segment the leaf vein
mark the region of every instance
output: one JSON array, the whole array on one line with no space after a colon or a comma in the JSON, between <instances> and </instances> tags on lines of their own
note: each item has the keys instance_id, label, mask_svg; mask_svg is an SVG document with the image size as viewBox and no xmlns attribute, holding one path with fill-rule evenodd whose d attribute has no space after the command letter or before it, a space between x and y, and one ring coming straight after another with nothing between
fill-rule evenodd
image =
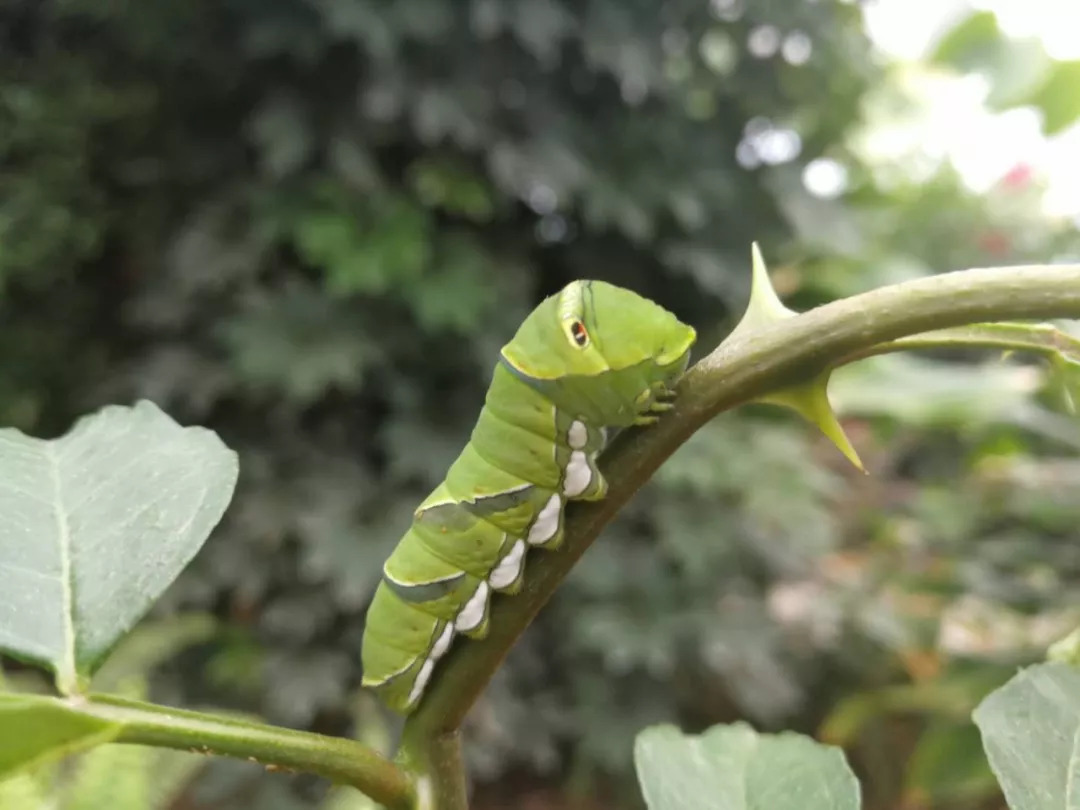
<instances>
[{"instance_id":1,"label":"leaf vein","mask_svg":"<svg viewBox=\"0 0 1080 810\"><path fill-rule=\"evenodd\" d=\"M73 578L72 577L71 540L70 526L63 505L63 496L61 476L54 445L47 442L44 446L51 481L55 496L53 505L60 566L60 578L62 589L62 611L63 645L62 656L58 666L58 686L62 691L69 692L73 690L77 681L75 643Z\"/></svg>"}]
</instances>

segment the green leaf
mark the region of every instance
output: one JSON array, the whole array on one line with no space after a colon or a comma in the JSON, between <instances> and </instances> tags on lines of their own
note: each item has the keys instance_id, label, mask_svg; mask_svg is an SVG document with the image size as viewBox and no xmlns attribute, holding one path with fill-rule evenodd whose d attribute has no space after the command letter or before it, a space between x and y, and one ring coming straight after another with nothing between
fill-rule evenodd
<instances>
[{"instance_id":1,"label":"green leaf","mask_svg":"<svg viewBox=\"0 0 1080 810\"><path fill-rule=\"evenodd\" d=\"M1049 356L1052 368L1051 384L1055 388L1065 410L1069 413L1074 415L1078 414L1078 402L1080 402L1080 360L1075 355L1069 356L1063 352Z\"/></svg>"},{"instance_id":2,"label":"green leaf","mask_svg":"<svg viewBox=\"0 0 1080 810\"><path fill-rule=\"evenodd\" d=\"M79 421L69 433L52 441L31 438L12 428L0 431L0 545L0 593L4 593L4 609L0 613L0 649L53 668L60 691L69 694L77 690L117 640L131 628L197 552L228 506L237 479L237 457L213 432L200 428L182 428L150 402L140 401L134 408L111 406Z\"/></svg>"},{"instance_id":3,"label":"green leaf","mask_svg":"<svg viewBox=\"0 0 1080 810\"><path fill-rule=\"evenodd\" d=\"M104 745L80 755L66 781L55 786L54 794L63 789L61 806L66 810L99 810L104 807L113 810L166 810L174 804L176 795L206 761L205 757L197 753L156 748L138 745Z\"/></svg>"},{"instance_id":4,"label":"green leaf","mask_svg":"<svg viewBox=\"0 0 1080 810\"><path fill-rule=\"evenodd\" d=\"M1043 112L1043 130L1048 135L1052 135L1067 128L1080 117L1080 60L1056 63L1043 84L1022 102L1036 106Z\"/></svg>"},{"instance_id":5,"label":"green leaf","mask_svg":"<svg viewBox=\"0 0 1080 810\"><path fill-rule=\"evenodd\" d=\"M1080 628L1077 628L1067 635L1050 646L1047 653L1047 660L1059 662L1076 667L1080 667Z\"/></svg>"},{"instance_id":6,"label":"green leaf","mask_svg":"<svg viewBox=\"0 0 1080 810\"><path fill-rule=\"evenodd\" d=\"M840 749L823 745L798 734L761 735L742 722L728 726L715 726L699 736L685 735L671 725L654 726L639 734L635 743L635 766L649 810L856 810L860 803L860 788Z\"/></svg>"},{"instance_id":7,"label":"green leaf","mask_svg":"<svg viewBox=\"0 0 1080 810\"><path fill-rule=\"evenodd\" d=\"M48 786L46 782L37 771L29 773L21 773L6 779L0 778L0 810L24 810L28 808L44 808L49 806Z\"/></svg>"},{"instance_id":8,"label":"green leaf","mask_svg":"<svg viewBox=\"0 0 1080 810\"><path fill-rule=\"evenodd\" d=\"M488 266L488 257L476 242L463 234L448 233L440 240L437 266L410 295L410 304L425 332L446 328L465 333L473 331L484 325L484 315L497 303L499 290L492 280L492 275Z\"/></svg>"},{"instance_id":9,"label":"green leaf","mask_svg":"<svg viewBox=\"0 0 1080 810\"><path fill-rule=\"evenodd\" d=\"M1039 40L1033 37L1011 38L1002 33L993 12L981 11L971 15L949 32L941 41L932 57L933 61L949 65L964 73L982 73L990 83L990 92L987 102L992 109L1000 109L1019 104L1047 79L1055 65Z\"/></svg>"},{"instance_id":10,"label":"green leaf","mask_svg":"<svg viewBox=\"0 0 1080 810\"><path fill-rule=\"evenodd\" d=\"M995 47L997 41L1003 36L998 25L996 15L990 11L980 11L971 14L949 31L939 42L934 52L930 57L930 61L947 64L965 71L976 69L982 64L983 54Z\"/></svg>"},{"instance_id":11,"label":"green leaf","mask_svg":"<svg viewBox=\"0 0 1080 810\"><path fill-rule=\"evenodd\" d=\"M116 738L121 726L102 719L67 710L60 702L48 697L0 693L0 780L20 770L102 744Z\"/></svg>"},{"instance_id":12,"label":"green leaf","mask_svg":"<svg viewBox=\"0 0 1080 810\"><path fill-rule=\"evenodd\" d=\"M1080 671L1063 663L1048 663L1027 668L987 697L974 712L974 719L982 734L983 744L993 769L1001 785L1011 810L1077 810L1080 806Z\"/></svg>"},{"instance_id":13,"label":"green leaf","mask_svg":"<svg viewBox=\"0 0 1080 810\"><path fill-rule=\"evenodd\" d=\"M291 403L307 404L315 401L331 387L353 392L361 387L372 364L377 360L380 349L367 333L364 321L347 304L332 299L307 285L287 284L276 294L251 300L239 314L221 325L220 335L228 350L238 376L256 390Z\"/></svg>"},{"instance_id":14,"label":"green leaf","mask_svg":"<svg viewBox=\"0 0 1080 810\"><path fill-rule=\"evenodd\" d=\"M997 784L989 768L981 746L977 729L971 723L933 722L921 735L910 759L906 782L906 791L911 797L913 806L932 804L936 806L952 802L975 802L987 799L997 794Z\"/></svg>"},{"instance_id":15,"label":"green leaf","mask_svg":"<svg viewBox=\"0 0 1080 810\"><path fill-rule=\"evenodd\" d=\"M1043 47L1040 41L1034 38L1005 40L994 62L983 70L990 82L990 90L986 102L990 109L1000 111L1022 104L1024 97L1054 74L1055 64Z\"/></svg>"},{"instance_id":16,"label":"green leaf","mask_svg":"<svg viewBox=\"0 0 1080 810\"><path fill-rule=\"evenodd\" d=\"M355 789L348 786L335 786L330 792L322 805L320 805L319 810L379 810L379 805L372 799Z\"/></svg>"},{"instance_id":17,"label":"green leaf","mask_svg":"<svg viewBox=\"0 0 1080 810\"><path fill-rule=\"evenodd\" d=\"M490 189L482 177L477 175L466 167L448 160L427 159L418 161L411 166L408 173L410 183L422 203L429 207L439 207L449 212L477 222L489 221L494 213L494 202Z\"/></svg>"}]
</instances>

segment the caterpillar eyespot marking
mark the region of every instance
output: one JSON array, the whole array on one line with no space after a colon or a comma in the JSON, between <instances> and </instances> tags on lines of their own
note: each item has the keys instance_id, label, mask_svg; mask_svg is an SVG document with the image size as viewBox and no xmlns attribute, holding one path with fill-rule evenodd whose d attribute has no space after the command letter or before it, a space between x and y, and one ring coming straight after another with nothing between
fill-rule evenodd
<instances>
[{"instance_id":1,"label":"caterpillar eyespot marking","mask_svg":"<svg viewBox=\"0 0 1080 810\"><path fill-rule=\"evenodd\" d=\"M578 346L583 348L589 344L589 334L582 322L575 320L570 324L570 332L574 341Z\"/></svg>"}]
</instances>

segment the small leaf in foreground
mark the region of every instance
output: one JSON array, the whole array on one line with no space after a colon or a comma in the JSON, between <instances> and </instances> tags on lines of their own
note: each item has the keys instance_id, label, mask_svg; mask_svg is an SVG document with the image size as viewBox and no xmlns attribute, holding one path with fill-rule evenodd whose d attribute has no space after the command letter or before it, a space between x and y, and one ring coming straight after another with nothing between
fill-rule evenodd
<instances>
[{"instance_id":1,"label":"small leaf in foreground","mask_svg":"<svg viewBox=\"0 0 1080 810\"><path fill-rule=\"evenodd\" d=\"M181 427L151 403L143 401L133 408L112 406L79 421L69 433L51 442L29 437L14 429L0 430L0 620L0 649L53 668L60 691L69 694L79 689L106 653L139 619L200 548L231 500L238 472L236 455L209 429Z\"/></svg>"},{"instance_id":2,"label":"small leaf in foreground","mask_svg":"<svg viewBox=\"0 0 1080 810\"><path fill-rule=\"evenodd\" d=\"M729 726L716 726L699 736L686 735L669 725L650 727L637 736L634 758L640 784L650 810L845 810L857 810L860 803L860 788L840 749L819 744L807 737L792 733L760 735L746 724L739 723Z\"/></svg>"},{"instance_id":3,"label":"small leaf in foreground","mask_svg":"<svg viewBox=\"0 0 1080 810\"><path fill-rule=\"evenodd\" d=\"M974 713L991 766L1001 785L1011 810L1080 810L1080 670L1062 663L1048 663L1027 668L982 701Z\"/></svg>"},{"instance_id":4,"label":"small leaf in foreground","mask_svg":"<svg viewBox=\"0 0 1080 810\"><path fill-rule=\"evenodd\" d=\"M49 697L0 693L0 781L20 770L111 741L120 732L120 726L101 719L65 709L59 701Z\"/></svg>"}]
</instances>

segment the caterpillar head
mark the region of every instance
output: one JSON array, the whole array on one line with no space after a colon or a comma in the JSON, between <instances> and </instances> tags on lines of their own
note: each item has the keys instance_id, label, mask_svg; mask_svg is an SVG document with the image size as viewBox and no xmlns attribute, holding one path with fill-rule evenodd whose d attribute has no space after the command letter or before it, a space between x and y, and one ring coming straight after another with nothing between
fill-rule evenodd
<instances>
[{"instance_id":1,"label":"caterpillar head","mask_svg":"<svg viewBox=\"0 0 1080 810\"><path fill-rule=\"evenodd\" d=\"M653 302L630 291L605 282L579 280L571 283L558 293L544 301L525 321L512 341L503 348L503 356L513 369L523 376L538 380L598 376L649 365L654 368L651 378L668 380L678 376L685 368L696 334L693 328L679 321L674 315Z\"/></svg>"}]
</instances>

